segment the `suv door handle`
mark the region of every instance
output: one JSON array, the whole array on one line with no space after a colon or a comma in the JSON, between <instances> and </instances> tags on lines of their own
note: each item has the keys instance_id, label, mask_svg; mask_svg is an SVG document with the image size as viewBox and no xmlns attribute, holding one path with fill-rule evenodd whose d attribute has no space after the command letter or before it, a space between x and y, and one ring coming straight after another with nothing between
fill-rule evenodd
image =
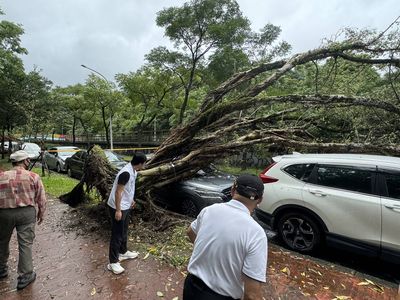
<instances>
[{"instance_id":1,"label":"suv door handle","mask_svg":"<svg viewBox=\"0 0 400 300\"><path fill-rule=\"evenodd\" d=\"M385 204L384 206L387 208L397 212L400 212L400 205L393 205Z\"/></svg>"},{"instance_id":2,"label":"suv door handle","mask_svg":"<svg viewBox=\"0 0 400 300\"><path fill-rule=\"evenodd\" d=\"M319 190L309 189L309 192L314 195L319 197L323 197L327 195L326 194Z\"/></svg>"}]
</instances>

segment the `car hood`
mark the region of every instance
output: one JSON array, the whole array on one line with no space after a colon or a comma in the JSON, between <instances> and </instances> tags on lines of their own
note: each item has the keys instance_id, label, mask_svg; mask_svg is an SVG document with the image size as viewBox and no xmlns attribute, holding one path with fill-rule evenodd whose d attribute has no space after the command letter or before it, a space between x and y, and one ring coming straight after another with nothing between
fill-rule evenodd
<instances>
[{"instance_id":1,"label":"car hood","mask_svg":"<svg viewBox=\"0 0 400 300\"><path fill-rule=\"evenodd\" d=\"M192 188L197 188L205 190L216 191L220 192L221 191L231 187L235 179L235 177L231 175L220 175L216 176L212 175L207 176L195 177L188 180L182 182L183 185Z\"/></svg>"},{"instance_id":2,"label":"car hood","mask_svg":"<svg viewBox=\"0 0 400 300\"><path fill-rule=\"evenodd\" d=\"M40 153L31 152L27 152L29 159L37 159L40 155Z\"/></svg>"}]
</instances>

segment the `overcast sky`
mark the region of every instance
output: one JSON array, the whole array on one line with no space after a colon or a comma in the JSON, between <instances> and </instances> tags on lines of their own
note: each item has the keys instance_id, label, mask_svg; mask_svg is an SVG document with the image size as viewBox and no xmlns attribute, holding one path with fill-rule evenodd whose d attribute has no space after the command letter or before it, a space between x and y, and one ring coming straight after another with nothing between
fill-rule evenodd
<instances>
[{"instance_id":1,"label":"overcast sky","mask_svg":"<svg viewBox=\"0 0 400 300\"><path fill-rule=\"evenodd\" d=\"M144 63L144 55L156 46L168 45L168 40L163 37L163 29L157 27L155 23L156 13L163 8L180 5L186 1L178 0L19 0L1 0L0 6L6 15L1 18L21 24L25 31L22 41L23 46L28 49L29 54L23 58L27 71L37 66L48 79L52 80L55 85L65 86L70 84L83 83L90 72L79 65L84 64L104 74L109 80L113 80L114 74L134 71ZM318 47L323 38L333 36L340 28L349 27L385 29L400 13L400 0L270 0L237 0L244 15L249 18L254 30L258 30L269 22L282 28L281 37L293 46L293 53Z\"/></svg>"}]
</instances>

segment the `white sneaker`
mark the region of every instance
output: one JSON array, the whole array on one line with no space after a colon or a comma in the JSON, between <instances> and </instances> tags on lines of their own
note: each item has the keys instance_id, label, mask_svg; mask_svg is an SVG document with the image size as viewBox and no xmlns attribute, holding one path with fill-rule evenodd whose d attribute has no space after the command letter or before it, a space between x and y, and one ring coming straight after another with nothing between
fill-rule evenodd
<instances>
[{"instance_id":1,"label":"white sneaker","mask_svg":"<svg viewBox=\"0 0 400 300\"><path fill-rule=\"evenodd\" d=\"M111 271L115 274L120 274L124 272L126 270L120 265L119 261L118 263L111 263L107 265L107 269Z\"/></svg>"},{"instance_id":2,"label":"white sneaker","mask_svg":"<svg viewBox=\"0 0 400 300\"><path fill-rule=\"evenodd\" d=\"M123 254L119 254L119 261L123 261L124 260L137 258L139 253L135 251L127 251L127 252Z\"/></svg>"}]
</instances>

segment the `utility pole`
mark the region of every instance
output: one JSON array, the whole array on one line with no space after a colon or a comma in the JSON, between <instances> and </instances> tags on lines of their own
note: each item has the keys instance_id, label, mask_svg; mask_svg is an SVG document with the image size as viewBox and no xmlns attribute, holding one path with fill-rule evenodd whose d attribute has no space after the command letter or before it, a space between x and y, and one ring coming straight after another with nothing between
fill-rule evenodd
<instances>
[{"instance_id":1,"label":"utility pole","mask_svg":"<svg viewBox=\"0 0 400 300\"><path fill-rule=\"evenodd\" d=\"M110 150L113 151L113 140L112 123L112 113L110 113L109 124L110 143ZM91 68L86 66L86 65L81 64L82 67L87 69L95 73L100 76L103 80L105 80L108 85L110 85L110 83L104 75L97 71Z\"/></svg>"}]
</instances>

